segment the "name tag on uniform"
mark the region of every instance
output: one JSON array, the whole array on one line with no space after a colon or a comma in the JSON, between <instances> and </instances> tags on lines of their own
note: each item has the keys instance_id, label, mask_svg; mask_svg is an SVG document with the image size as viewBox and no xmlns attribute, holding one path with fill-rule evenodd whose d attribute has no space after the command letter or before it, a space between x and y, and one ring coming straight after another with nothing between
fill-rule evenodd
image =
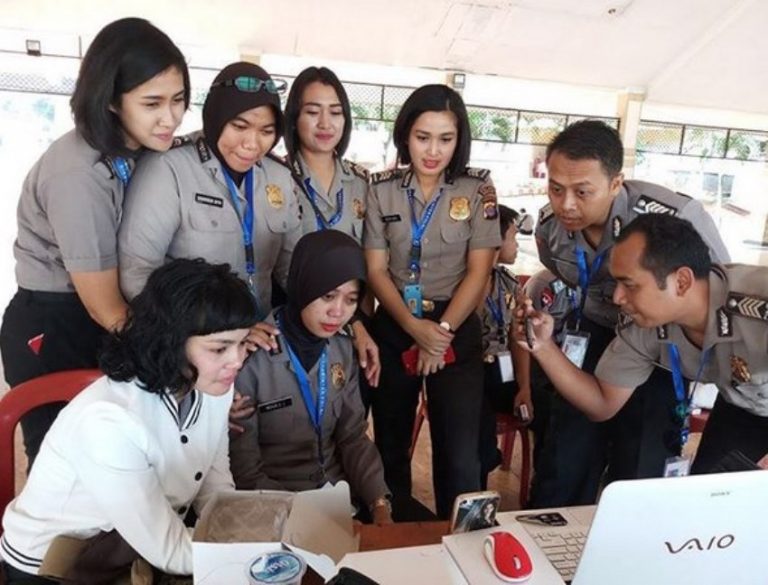
<instances>
[{"instance_id":1,"label":"name tag on uniform","mask_svg":"<svg viewBox=\"0 0 768 585\"><path fill-rule=\"evenodd\" d=\"M565 355L577 368L581 369L583 365L585 358L589 342L589 333L576 331L566 331L562 346L562 350Z\"/></svg>"},{"instance_id":2,"label":"name tag on uniform","mask_svg":"<svg viewBox=\"0 0 768 585\"><path fill-rule=\"evenodd\" d=\"M258 409L259 413L268 413L277 410L292 406L293 402L292 397L288 396L259 404Z\"/></svg>"},{"instance_id":3,"label":"name tag on uniform","mask_svg":"<svg viewBox=\"0 0 768 585\"><path fill-rule=\"evenodd\" d=\"M382 216L382 219L383 223L390 223L403 221L400 214L389 214L391 215L386 215Z\"/></svg>"},{"instance_id":4,"label":"name tag on uniform","mask_svg":"<svg viewBox=\"0 0 768 585\"><path fill-rule=\"evenodd\" d=\"M202 204L217 207L222 208L224 203L222 198L200 193L195 193L195 201Z\"/></svg>"}]
</instances>

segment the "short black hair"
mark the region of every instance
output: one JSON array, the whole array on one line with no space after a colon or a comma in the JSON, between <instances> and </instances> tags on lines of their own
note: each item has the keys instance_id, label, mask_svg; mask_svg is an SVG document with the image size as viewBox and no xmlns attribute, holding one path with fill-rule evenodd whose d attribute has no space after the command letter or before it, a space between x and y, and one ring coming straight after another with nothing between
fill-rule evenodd
<instances>
[{"instance_id":1,"label":"short black hair","mask_svg":"<svg viewBox=\"0 0 768 585\"><path fill-rule=\"evenodd\" d=\"M575 122L557 135L547 147L546 152L547 163L554 152L558 152L573 160L593 159L599 161L605 173L611 180L621 172L623 166L624 148L618 133L614 128L599 120L588 119Z\"/></svg>"},{"instance_id":2,"label":"short black hair","mask_svg":"<svg viewBox=\"0 0 768 585\"><path fill-rule=\"evenodd\" d=\"M696 279L707 279L712 263L708 246L695 228L689 221L666 214L648 213L639 216L625 226L616 240L617 244L626 241L632 234L641 234L646 241L641 262L641 266L653 274L660 289L665 289L667 276L681 267L689 267L693 272Z\"/></svg>"},{"instance_id":3,"label":"short black hair","mask_svg":"<svg viewBox=\"0 0 768 585\"><path fill-rule=\"evenodd\" d=\"M500 233L502 240L506 235L507 231L511 225L517 225L517 222L520 216L517 211L504 205L498 205Z\"/></svg>"},{"instance_id":4,"label":"short black hair","mask_svg":"<svg viewBox=\"0 0 768 585\"><path fill-rule=\"evenodd\" d=\"M342 157L349 145L353 124L350 102L344 86L334 72L328 68L311 66L300 72L293 82L287 100L284 111L285 123L284 142L289 159L295 159L300 147L300 138L298 134L297 124L303 103L303 94L307 86L315 82L319 82L334 89L341 105L345 122L344 129L340 140L336 147L336 153L338 157Z\"/></svg>"},{"instance_id":5,"label":"short black hair","mask_svg":"<svg viewBox=\"0 0 768 585\"><path fill-rule=\"evenodd\" d=\"M185 346L190 337L237 329L249 328L257 322L256 305L247 285L233 273L227 264L211 265L200 259L177 259L157 269L151 274L143 291L130 302L128 318L122 330L109 336L100 357L100 367L107 376L118 381L127 381L136 378L147 392L155 393L188 391L195 385L198 372L187 360Z\"/></svg>"},{"instance_id":6,"label":"short black hair","mask_svg":"<svg viewBox=\"0 0 768 585\"><path fill-rule=\"evenodd\" d=\"M97 34L82 60L75 89L70 101L76 128L90 146L103 154L116 155L129 154L119 117L110 108L120 108L121 96L171 67L175 68L183 75L185 107L189 107L190 95L190 83L187 65L182 53L167 35L146 20L139 18L125 18L113 22L106 26Z\"/></svg>"},{"instance_id":7,"label":"short black hair","mask_svg":"<svg viewBox=\"0 0 768 585\"><path fill-rule=\"evenodd\" d=\"M425 112L437 112L450 111L456 116L458 133L456 149L446 171L446 175L449 179L459 176L464 170L469 162L472 138L467 110L462 98L456 91L445 85L439 84L433 84L420 87L412 92L403 104L394 124L393 139L398 155L399 162L406 165L411 163L408 142L410 132L417 118Z\"/></svg>"}]
</instances>

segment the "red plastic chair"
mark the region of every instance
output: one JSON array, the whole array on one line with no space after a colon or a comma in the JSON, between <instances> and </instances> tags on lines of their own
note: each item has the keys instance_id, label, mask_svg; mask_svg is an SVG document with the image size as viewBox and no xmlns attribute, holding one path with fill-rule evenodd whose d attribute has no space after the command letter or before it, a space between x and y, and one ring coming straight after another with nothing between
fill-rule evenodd
<instances>
[{"instance_id":1,"label":"red plastic chair","mask_svg":"<svg viewBox=\"0 0 768 585\"><path fill-rule=\"evenodd\" d=\"M41 376L15 386L0 401L0 512L4 511L6 507L15 496L15 461L14 438L15 429L21 417L38 406L58 402L68 402L86 387L104 374L98 369L81 369L53 373Z\"/></svg>"}]
</instances>

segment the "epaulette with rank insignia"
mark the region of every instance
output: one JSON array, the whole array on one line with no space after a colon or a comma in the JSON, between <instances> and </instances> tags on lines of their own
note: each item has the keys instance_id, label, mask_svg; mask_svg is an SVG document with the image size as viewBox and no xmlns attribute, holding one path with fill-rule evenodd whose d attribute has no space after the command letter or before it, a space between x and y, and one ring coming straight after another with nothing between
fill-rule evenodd
<instances>
[{"instance_id":1,"label":"epaulette with rank insignia","mask_svg":"<svg viewBox=\"0 0 768 585\"><path fill-rule=\"evenodd\" d=\"M193 142L191 137L188 135L180 136L174 137L172 142L171 149L177 148L191 144Z\"/></svg>"},{"instance_id":2,"label":"epaulette with rank insignia","mask_svg":"<svg viewBox=\"0 0 768 585\"><path fill-rule=\"evenodd\" d=\"M678 209L651 197L646 195L641 195L637 201L633 209L638 213L644 214L645 213L653 213L664 214L673 216L677 215Z\"/></svg>"},{"instance_id":3,"label":"epaulette with rank insignia","mask_svg":"<svg viewBox=\"0 0 768 585\"><path fill-rule=\"evenodd\" d=\"M391 169L371 174L371 183L375 185L389 181L395 179L399 179L403 177L405 173L405 169Z\"/></svg>"},{"instance_id":4,"label":"epaulette with rank insignia","mask_svg":"<svg viewBox=\"0 0 768 585\"><path fill-rule=\"evenodd\" d=\"M371 175L367 168L351 161L344 160L343 163L351 170L353 174L367 182L370 180Z\"/></svg>"},{"instance_id":5,"label":"epaulette with rank insignia","mask_svg":"<svg viewBox=\"0 0 768 585\"><path fill-rule=\"evenodd\" d=\"M287 157L282 157L270 152L265 156L273 161L290 170L292 170L291 164L287 159Z\"/></svg>"},{"instance_id":6,"label":"epaulette with rank insignia","mask_svg":"<svg viewBox=\"0 0 768 585\"><path fill-rule=\"evenodd\" d=\"M473 167L465 167L464 174L470 177L478 179L484 181L489 177L491 172L489 169Z\"/></svg>"},{"instance_id":7,"label":"epaulette with rank insignia","mask_svg":"<svg viewBox=\"0 0 768 585\"><path fill-rule=\"evenodd\" d=\"M735 292L729 292L725 307L728 312L750 318L768 322L768 299L752 295Z\"/></svg>"},{"instance_id":8,"label":"epaulette with rank insignia","mask_svg":"<svg viewBox=\"0 0 768 585\"><path fill-rule=\"evenodd\" d=\"M205 137L200 136L195 142L195 146L201 163L209 161L212 157L210 150L204 138Z\"/></svg>"},{"instance_id":9,"label":"epaulette with rank insignia","mask_svg":"<svg viewBox=\"0 0 768 585\"><path fill-rule=\"evenodd\" d=\"M539 212L539 216L538 220L539 224L542 224L550 219L554 216L554 212L551 205L549 203L542 207Z\"/></svg>"}]
</instances>

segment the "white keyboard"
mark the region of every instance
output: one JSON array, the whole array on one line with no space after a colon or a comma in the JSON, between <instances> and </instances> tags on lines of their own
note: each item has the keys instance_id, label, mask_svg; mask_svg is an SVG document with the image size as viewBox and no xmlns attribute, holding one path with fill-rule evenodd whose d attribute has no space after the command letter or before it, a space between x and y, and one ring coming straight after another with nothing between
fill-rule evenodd
<instances>
[{"instance_id":1,"label":"white keyboard","mask_svg":"<svg viewBox=\"0 0 768 585\"><path fill-rule=\"evenodd\" d=\"M566 582L570 582L573 578L586 541L587 534L586 530L571 529L563 527L549 531L538 531L530 535L534 540Z\"/></svg>"}]
</instances>

